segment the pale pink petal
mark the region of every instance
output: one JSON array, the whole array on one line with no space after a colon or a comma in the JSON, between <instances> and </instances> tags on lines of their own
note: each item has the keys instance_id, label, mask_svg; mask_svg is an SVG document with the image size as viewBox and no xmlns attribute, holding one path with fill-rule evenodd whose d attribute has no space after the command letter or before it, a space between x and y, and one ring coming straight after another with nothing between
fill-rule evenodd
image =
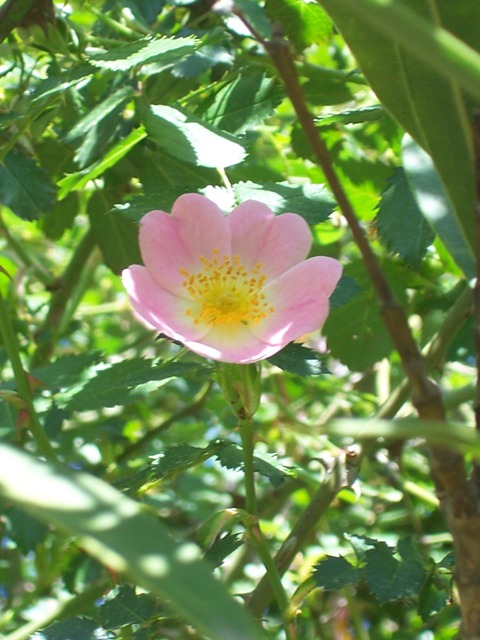
<instances>
[{"instance_id":1,"label":"pale pink petal","mask_svg":"<svg viewBox=\"0 0 480 640\"><path fill-rule=\"evenodd\" d=\"M172 217L178 221L178 234L180 239L189 252L192 261L197 261L200 256L210 259L213 254L214 250L226 255L231 256L231 243L230 230L226 217L217 205L205 197L198 194L186 194L179 197L175 202L172 209Z\"/></svg>"},{"instance_id":2,"label":"pale pink petal","mask_svg":"<svg viewBox=\"0 0 480 640\"><path fill-rule=\"evenodd\" d=\"M266 343L272 345L285 345L307 333L320 329L327 317L329 310L329 298L341 276L342 268L337 260L327 257L313 257L297 265L275 280L267 284L264 290L268 299L274 307L274 312L258 324L250 327L253 334Z\"/></svg>"},{"instance_id":3,"label":"pale pink petal","mask_svg":"<svg viewBox=\"0 0 480 640\"><path fill-rule=\"evenodd\" d=\"M310 230L305 220L296 214L287 213L275 216L267 206L252 199L237 206L227 218L232 232L232 253L239 255L243 263L248 267L261 263L263 273L270 279L275 278L306 258L311 246L312 239Z\"/></svg>"},{"instance_id":4,"label":"pale pink petal","mask_svg":"<svg viewBox=\"0 0 480 640\"><path fill-rule=\"evenodd\" d=\"M143 262L153 278L165 288L172 292L178 291L184 279L179 268L193 268L189 250L182 240L179 233L179 221L163 211L151 211L141 219L139 237L139 241Z\"/></svg>"},{"instance_id":5,"label":"pale pink petal","mask_svg":"<svg viewBox=\"0 0 480 640\"><path fill-rule=\"evenodd\" d=\"M144 266L134 265L122 271L122 280L136 314L148 326L156 329L171 338L183 342L187 340L201 340L210 327L195 325L191 317L185 312L192 306L191 301L174 295L153 279L148 270Z\"/></svg>"},{"instance_id":6,"label":"pale pink petal","mask_svg":"<svg viewBox=\"0 0 480 640\"><path fill-rule=\"evenodd\" d=\"M275 345L267 344L253 335L248 328L242 325L235 327L229 327L226 325L220 325L213 328L206 336L202 337L201 342L191 341L185 341L184 344L195 353L204 357L224 362L245 364L255 362L272 356L282 348L283 344L279 345Z\"/></svg>"}]
</instances>

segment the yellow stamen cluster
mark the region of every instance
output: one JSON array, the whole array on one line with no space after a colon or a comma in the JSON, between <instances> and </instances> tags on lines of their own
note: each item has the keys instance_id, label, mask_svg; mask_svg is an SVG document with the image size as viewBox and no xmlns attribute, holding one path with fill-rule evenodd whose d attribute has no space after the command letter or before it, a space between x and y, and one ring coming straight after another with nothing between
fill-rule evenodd
<instances>
[{"instance_id":1,"label":"yellow stamen cluster","mask_svg":"<svg viewBox=\"0 0 480 640\"><path fill-rule=\"evenodd\" d=\"M266 279L262 272L262 264L258 262L253 269L249 270L243 265L238 255L220 257L219 249L213 249L213 258L209 259L204 256L200 256L199 260L203 268L199 272L191 273L185 269L180 269L180 273L184 276L183 286L193 300L201 304L186 309L186 315L192 317L195 324L204 323L212 325L229 324L235 324L252 325L257 324L275 310L266 299L263 289Z\"/></svg>"}]
</instances>

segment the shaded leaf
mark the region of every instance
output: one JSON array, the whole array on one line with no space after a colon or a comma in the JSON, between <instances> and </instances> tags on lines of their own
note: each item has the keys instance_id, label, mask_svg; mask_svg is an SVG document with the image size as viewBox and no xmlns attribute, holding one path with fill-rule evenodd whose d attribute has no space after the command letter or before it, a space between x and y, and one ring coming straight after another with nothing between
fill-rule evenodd
<instances>
[{"instance_id":1,"label":"shaded leaf","mask_svg":"<svg viewBox=\"0 0 480 640\"><path fill-rule=\"evenodd\" d=\"M96 241L102 252L105 263L114 273L120 274L123 269L133 264L142 264L138 241L138 226L133 222L117 212L110 211L111 204L108 200L104 191L95 191L89 201L88 206L88 213L91 225Z\"/></svg>"},{"instance_id":2,"label":"shaded leaf","mask_svg":"<svg viewBox=\"0 0 480 640\"><path fill-rule=\"evenodd\" d=\"M418 269L427 250L434 240L434 233L419 208L411 190L404 171L400 168L395 170L382 196L378 206L378 212L373 223L377 231L377 236L387 247L391 251L398 254L411 268Z\"/></svg>"},{"instance_id":3,"label":"shaded leaf","mask_svg":"<svg viewBox=\"0 0 480 640\"><path fill-rule=\"evenodd\" d=\"M405 559L397 560L394 556L394 550L382 542L377 541L373 549L368 549L365 554L365 574L370 589L375 595L381 604L418 595L426 578L426 573L422 564L416 560Z\"/></svg>"},{"instance_id":4,"label":"shaded leaf","mask_svg":"<svg viewBox=\"0 0 480 640\"><path fill-rule=\"evenodd\" d=\"M327 556L315 566L313 576L317 585L326 590L336 590L343 589L345 586L355 584L364 579L364 574L362 569L354 566L343 557Z\"/></svg>"},{"instance_id":5,"label":"shaded leaf","mask_svg":"<svg viewBox=\"0 0 480 640\"><path fill-rule=\"evenodd\" d=\"M297 343L291 343L274 355L268 358L268 361L283 370L299 375L303 377L307 377L324 373L329 373L325 363L325 356L311 349L305 347Z\"/></svg>"},{"instance_id":6,"label":"shaded leaf","mask_svg":"<svg viewBox=\"0 0 480 640\"><path fill-rule=\"evenodd\" d=\"M57 358L53 363L33 369L30 373L42 383L46 387L54 391L73 386L81 380L86 370L101 361L102 357L100 353L96 352L92 352L75 355L69 355Z\"/></svg>"},{"instance_id":7,"label":"shaded leaf","mask_svg":"<svg viewBox=\"0 0 480 640\"><path fill-rule=\"evenodd\" d=\"M118 71L125 71L130 69L135 66L155 62L165 65L171 65L192 52L197 46L197 40L193 38L152 38L148 37L122 46L113 48L104 53L92 55L89 60L91 64L97 67Z\"/></svg>"},{"instance_id":8,"label":"shaded leaf","mask_svg":"<svg viewBox=\"0 0 480 640\"><path fill-rule=\"evenodd\" d=\"M39 166L30 158L17 151L9 151L0 167L0 203L8 207L19 217L30 221L39 218L41 214L49 211L55 203L55 190L45 170Z\"/></svg>"},{"instance_id":9,"label":"shaded leaf","mask_svg":"<svg viewBox=\"0 0 480 640\"><path fill-rule=\"evenodd\" d=\"M204 558L216 568L221 566L226 558L244 544L241 534L236 534L228 533L216 539L206 552Z\"/></svg>"},{"instance_id":10,"label":"shaded leaf","mask_svg":"<svg viewBox=\"0 0 480 640\"><path fill-rule=\"evenodd\" d=\"M99 627L98 623L90 619L79 617L70 618L56 622L45 629L36 633L32 636L32 640L113 640L114 636L105 630Z\"/></svg>"},{"instance_id":11,"label":"shaded leaf","mask_svg":"<svg viewBox=\"0 0 480 640\"><path fill-rule=\"evenodd\" d=\"M197 166L223 168L237 164L243 160L246 154L245 149L232 137L219 131L214 128L179 110L165 105L153 105L144 112L143 119L148 134L156 143L160 147L172 156Z\"/></svg>"},{"instance_id":12,"label":"shaded leaf","mask_svg":"<svg viewBox=\"0 0 480 640\"><path fill-rule=\"evenodd\" d=\"M335 113L318 116L315 121L317 125L321 126L339 123L340 124L356 124L380 120L380 119L385 117L385 108L381 105L371 105L364 107L360 107L356 109L348 109Z\"/></svg>"},{"instance_id":13,"label":"shaded leaf","mask_svg":"<svg viewBox=\"0 0 480 640\"><path fill-rule=\"evenodd\" d=\"M219 89L208 106L202 113L204 120L214 126L232 133L241 133L255 126L271 113L283 98L284 92L274 79L257 70L250 71L246 70L241 73L231 82Z\"/></svg>"},{"instance_id":14,"label":"shaded leaf","mask_svg":"<svg viewBox=\"0 0 480 640\"><path fill-rule=\"evenodd\" d=\"M142 593L136 594L135 589L129 585L123 585L111 591L100 608L99 615L99 620L103 627L108 630L113 630L131 624L140 624L146 621L152 615L154 608L154 602L151 596Z\"/></svg>"}]
</instances>

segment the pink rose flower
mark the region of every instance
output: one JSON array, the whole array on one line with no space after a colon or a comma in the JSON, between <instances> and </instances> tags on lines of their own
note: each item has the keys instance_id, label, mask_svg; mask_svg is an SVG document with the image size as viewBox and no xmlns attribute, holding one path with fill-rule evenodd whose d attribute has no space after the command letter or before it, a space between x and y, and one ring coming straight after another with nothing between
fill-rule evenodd
<instances>
[{"instance_id":1,"label":"pink rose flower","mask_svg":"<svg viewBox=\"0 0 480 640\"><path fill-rule=\"evenodd\" d=\"M311 246L311 234L305 219L291 212L275 216L265 204L251 200L241 203L226 217L214 202L200 195L187 193L177 199L170 214L160 211L151 211L142 218L139 237L141 253L145 266L133 265L123 271L122 279L136 314L143 323L180 342L199 355L219 361L231 363L251 363L272 356L290 342L322 326L329 312L329 299L342 273L339 261L329 257L313 257L305 260Z\"/></svg>"}]
</instances>

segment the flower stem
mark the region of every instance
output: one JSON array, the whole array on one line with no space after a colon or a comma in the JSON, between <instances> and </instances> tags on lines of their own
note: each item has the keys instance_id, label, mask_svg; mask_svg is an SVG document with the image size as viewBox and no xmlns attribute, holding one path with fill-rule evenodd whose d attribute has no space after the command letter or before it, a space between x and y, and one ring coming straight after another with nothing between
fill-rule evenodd
<instances>
[{"instance_id":1,"label":"flower stem","mask_svg":"<svg viewBox=\"0 0 480 640\"><path fill-rule=\"evenodd\" d=\"M254 472L254 444L253 440L254 432L252 416L240 420L240 432L243 446L245 491L246 497L246 508L249 514L253 517L247 527L251 542L253 543L264 565L275 598L282 615L287 640L296 640L296 633L290 610L289 601L281 581L280 575L260 527L257 509L257 505Z\"/></svg>"},{"instance_id":2,"label":"flower stem","mask_svg":"<svg viewBox=\"0 0 480 640\"><path fill-rule=\"evenodd\" d=\"M11 363L17 387L18 394L24 405L29 417L29 426L38 448L38 450L48 461L57 461L57 456L46 435L35 410L29 381L21 360L17 338L10 321L6 304L0 293L0 332Z\"/></svg>"}]
</instances>

